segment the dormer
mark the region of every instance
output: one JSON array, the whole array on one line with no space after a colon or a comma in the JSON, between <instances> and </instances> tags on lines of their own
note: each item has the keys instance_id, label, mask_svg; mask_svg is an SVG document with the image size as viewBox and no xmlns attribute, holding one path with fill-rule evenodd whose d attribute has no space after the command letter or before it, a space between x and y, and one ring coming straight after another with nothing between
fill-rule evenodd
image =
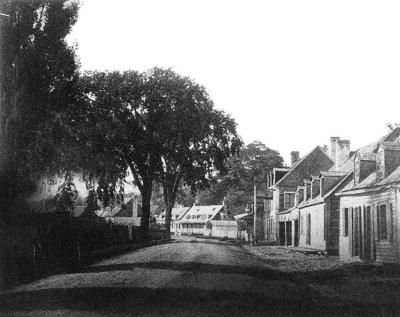
<instances>
[{"instance_id":1,"label":"dormer","mask_svg":"<svg viewBox=\"0 0 400 317\"><path fill-rule=\"evenodd\" d=\"M296 192L296 200L295 205L297 205L304 201L304 195L305 187L303 186L298 186Z\"/></svg>"},{"instance_id":2,"label":"dormer","mask_svg":"<svg viewBox=\"0 0 400 317\"><path fill-rule=\"evenodd\" d=\"M320 178L316 176L312 176L310 179L311 185L311 195L310 193L311 200L320 194Z\"/></svg>"},{"instance_id":3,"label":"dormer","mask_svg":"<svg viewBox=\"0 0 400 317\"><path fill-rule=\"evenodd\" d=\"M375 171L377 166L377 155L374 153L357 153L357 154L354 158L354 184L356 185L363 181L366 177Z\"/></svg>"},{"instance_id":4,"label":"dormer","mask_svg":"<svg viewBox=\"0 0 400 317\"><path fill-rule=\"evenodd\" d=\"M305 179L303 182L304 186L304 201L307 201L311 196L311 181L309 179Z\"/></svg>"},{"instance_id":5,"label":"dormer","mask_svg":"<svg viewBox=\"0 0 400 317\"><path fill-rule=\"evenodd\" d=\"M320 183L320 191L321 197L323 197L331 190L346 176L346 172L330 171L323 171L319 173Z\"/></svg>"},{"instance_id":6,"label":"dormer","mask_svg":"<svg viewBox=\"0 0 400 317\"><path fill-rule=\"evenodd\" d=\"M376 153L376 168L378 180L382 180L391 174L400 164L400 143L396 142L381 142L378 147Z\"/></svg>"}]
</instances>

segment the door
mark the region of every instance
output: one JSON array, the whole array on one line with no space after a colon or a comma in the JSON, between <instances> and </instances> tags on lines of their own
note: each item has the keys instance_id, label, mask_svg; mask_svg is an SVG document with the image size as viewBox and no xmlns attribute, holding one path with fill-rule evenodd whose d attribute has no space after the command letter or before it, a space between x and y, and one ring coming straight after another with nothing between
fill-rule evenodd
<instances>
[{"instance_id":1,"label":"door","mask_svg":"<svg viewBox=\"0 0 400 317\"><path fill-rule=\"evenodd\" d=\"M285 245L285 222L279 222L279 239L280 245Z\"/></svg>"},{"instance_id":2,"label":"door","mask_svg":"<svg viewBox=\"0 0 400 317\"><path fill-rule=\"evenodd\" d=\"M292 245L292 221L287 221L286 224L286 245Z\"/></svg>"},{"instance_id":3,"label":"door","mask_svg":"<svg viewBox=\"0 0 400 317\"><path fill-rule=\"evenodd\" d=\"M294 246L299 246L299 220L297 219L298 220L294 220Z\"/></svg>"}]
</instances>

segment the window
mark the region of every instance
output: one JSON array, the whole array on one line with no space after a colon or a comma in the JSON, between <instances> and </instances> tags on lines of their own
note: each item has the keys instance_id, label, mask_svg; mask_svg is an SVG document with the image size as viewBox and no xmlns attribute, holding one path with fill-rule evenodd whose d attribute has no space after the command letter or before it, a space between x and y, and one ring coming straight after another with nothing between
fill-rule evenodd
<instances>
[{"instance_id":1,"label":"window","mask_svg":"<svg viewBox=\"0 0 400 317\"><path fill-rule=\"evenodd\" d=\"M378 240L384 240L388 238L387 229L387 224L386 209L386 205L379 205L381 206L377 206L377 223L378 227L377 230L378 236Z\"/></svg>"},{"instance_id":2,"label":"window","mask_svg":"<svg viewBox=\"0 0 400 317\"><path fill-rule=\"evenodd\" d=\"M307 214L307 223L306 227L307 233L306 240L306 244L309 245L311 244L311 214Z\"/></svg>"},{"instance_id":3,"label":"window","mask_svg":"<svg viewBox=\"0 0 400 317\"><path fill-rule=\"evenodd\" d=\"M393 223L394 225L393 216L394 211L393 209L393 205L394 204L390 203L390 209L389 220L390 236L389 238L392 243L393 241L393 230L394 228Z\"/></svg>"},{"instance_id":4,"label":"window","mask_svg":"<svg viewBox=\"0 0 400 317\"><path fill-rule=\"evenodd\" d=\"M304 217L305 216L301 215L300 220L301 235L304 235Z\"/></svg>"},{"instance_id":5,"label":"window","mask_svg":"<svg viewBox=\"0 0 400 317\"><path fill-rule=\"evenodd\" d=\"M295 193L293 192L285 192L284 195L284 209L288 209L294 206L295 198Z\"/></svg>"},{"instance_id":6,"label":"window","mask_svg":"<svg viewBox=\"0 0 400 317\"><path fill-rule=\"evenodd\" d=\"M344 208L344 229L343 236L347 237L348 236L349 222L348 212L348 208Z\"/></svg>"}]
</instances>

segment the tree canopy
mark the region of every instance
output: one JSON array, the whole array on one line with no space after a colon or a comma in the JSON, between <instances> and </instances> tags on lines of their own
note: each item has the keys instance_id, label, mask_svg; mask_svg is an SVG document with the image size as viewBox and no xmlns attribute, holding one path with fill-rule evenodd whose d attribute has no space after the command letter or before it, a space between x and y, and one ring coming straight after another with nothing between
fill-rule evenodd
<instances>
[{"instance_id":1,"label":"tree canopy","mask_svg":"<svg viewBox=\"0 0 400 317\"><path fill-rule=\"evenodd\" d=\"M150 203L153 182L158 181L162 184L165 198L169 205L173 204L182 179L190 186L197 187L205 185L216 169L224 172L225 160L236 152L241 143L236 133L236 124L229 116L213 108L213 103L204 89L187 77L183 77L170 70L155 68L147 72L141 73L133 71L119 72L88 72L79 80L83 98L76 113L69 122L82 147L83 159L82 169L89 175L100 180L97 191L99 195L111 195L118 187L123 189L123 180L130 171L141 194L143 215L141 226L145 230L149 227Z\"/></svg>"},{"instance_id":2,"label":"tree canopy","mask_svg":"<svg viewBox=\"0 0 400 317\"><path fill-rule=\"evenodd\" d=\"M32 180L34 174L56 166L54 161L63 149L64 135L57 121L58 114L74 103L75 94L74 89L77 76L77 66L74 48L67 45L65 39L72 26L77 21L78 6L77 2L64 0L52 1L13 1L9 0L0 2L0 10L4 15L0 17L1 30L0 87L1 102L0 107L0 146L1 150L0 173L0 204L4 211L9 209L10 205L17 201L16 197L34 188Z\"/></svg>"},{"instance_id":3,"label":"tree canopy","mask_svg":"<svg viewBox=\"0 0 400 317\"><path fill-rule=\"evenodd\" d=\"M253 201L253 188L255 179L258 189L258 193L263 192L266 188L268 173L275 167L281 167L284 161L278 152L269 148L259 141L255 141L243 147L238 155L229 159L228 166L228 172L224 175L219 175L209 188L199 192L197 198L201 204L220 204L224 199L229 209L233 214L243 213L246 206ZM186 191L186 195L179 196L179 202L188 201L188 196L190 193Z\"/></svg>"}]
</instances>

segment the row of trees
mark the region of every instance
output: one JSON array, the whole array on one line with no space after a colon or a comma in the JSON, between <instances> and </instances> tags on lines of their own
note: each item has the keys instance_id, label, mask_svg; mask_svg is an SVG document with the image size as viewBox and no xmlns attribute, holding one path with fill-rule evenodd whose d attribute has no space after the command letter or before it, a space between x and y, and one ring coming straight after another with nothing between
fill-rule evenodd
<instances>
[{"instance_id":1,"label":"row of trees","mask_svg":"<svg viewBox=\"0 0 400 317\"><path fill-rule=\"evenodd\" d=\"M19 201L35 188L35 183L39 176L63 176L66 182L54 202L60 206L72 207L66 198L71 197L71 174L77 172L85 176L90 192L87 204L95 209L94 201L99 198L107 205L122 195L126 174L131 173L141 194L143 213L141 227L145 232L149 226L150 202L153 185L156 181L163 186L163 197L167 212L167 228L169 228L170 213L182 184L196 191L208 185L217 172L224 174L227 170L226 161L238 152L242 142L237 134L235 121L228 115L214 108L213 103L204 88L189 78L181 76L169 69L156 68L142 73L134 71L118 72L95 72L79 73L75 49L67 45L65 38L76 21L79 7L76 2L63 0L55 1L3 1L0 6L1 18L1 109L0 116L2 159L0 167L0 193L3 219L7 219L21 209Z\"/></svg>"}]
</instances>

